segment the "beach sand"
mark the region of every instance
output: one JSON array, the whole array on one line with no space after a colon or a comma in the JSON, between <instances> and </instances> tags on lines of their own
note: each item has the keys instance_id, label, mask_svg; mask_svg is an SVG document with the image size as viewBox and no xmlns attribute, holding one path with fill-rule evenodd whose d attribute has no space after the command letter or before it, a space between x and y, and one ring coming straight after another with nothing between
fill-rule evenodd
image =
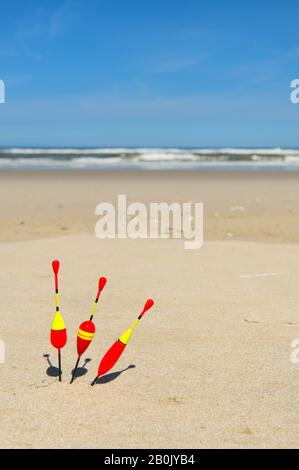
<instances>
[{"instance_id":1,"label":"beach sand","mask_svg":"<svg viewBox=\"0 0 299 470\"><path fill-rule=\"evenodd\" d=\"M228 448L298 447L298 413L299 365L290 361L292 339L299 338L299 222L299 174L165 173L11 173L0 174L0 286L0 338L5 344L6 362L0 365L0 447L17 448L136 448ZM183 240L98 240L94 233L96 204L103 201L115 202L118 193L126 193L129 201L204 202L204 244L200 250L184 250ZM155 307L144 317L120 361L102 382L90 387L103 353L132 322L148 297L155 298ZM97 288L97 277L107 275L108 281L95 316L97 331L94 341L83 357L84 374L69 385L71 371L76 359L76 332L80 322L88 318ZM62 352L63 382L52 376L57 365L57 352L50 345L49 332L55 308L53 278L50 262L55 258L60 259L60 307L68 329L69 342Z\"/></svg>"}]
</instances>

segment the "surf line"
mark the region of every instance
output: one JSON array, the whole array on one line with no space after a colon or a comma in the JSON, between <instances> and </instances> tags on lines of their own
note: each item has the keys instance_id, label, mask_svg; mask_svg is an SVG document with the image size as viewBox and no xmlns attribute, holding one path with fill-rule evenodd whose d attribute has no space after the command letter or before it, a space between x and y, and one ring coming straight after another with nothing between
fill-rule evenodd
<instances>
[{"instance_id":1,"label":"surf line","mask_svg":"<svg viewBox=\"0 0 299 470\"><path fill-rule=\"evenodd\" d=\"M109 202L102 202L97 205L95 211L95 215L101 216L96 223L95 228L96 236L100 239L110 238L153 239L167 239L171 238L176 239L184 239L184 249L200 249L203 243L203 202L198 202L194 203L189 201L182 203L174 202L170 203L164 202L150 202L148 206L140 202L133 202L127 205L127 198L125 194L118 194L116 206Z\"/></svg>"}]
</instances>

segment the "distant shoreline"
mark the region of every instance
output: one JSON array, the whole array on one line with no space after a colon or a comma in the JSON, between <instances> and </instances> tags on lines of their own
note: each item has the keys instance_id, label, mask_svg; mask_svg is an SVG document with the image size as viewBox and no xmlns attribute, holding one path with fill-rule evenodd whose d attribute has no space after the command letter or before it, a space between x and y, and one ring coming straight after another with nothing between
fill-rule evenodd
<instances>
[{"instance_id":1,"label":"distant shoreline","mask_svg":"<svg viewBox=\"0 0 299 470\"><path fill-rule=\"evenodd\" d=\"M229 171L262 172L266 171L275 172L299 172L299 149L293 148L207 148L184 148L176 147L144 148L132 147L116 148L112 147L86 148L30 148L12 147L0 149L0 170L41 170L45 171L54 170L63 171L67 170L76 171L80 170L103 171L154 170L161 171L187 171L185 170L202 172L211 171Z\"/></svg>"}]
</instances>

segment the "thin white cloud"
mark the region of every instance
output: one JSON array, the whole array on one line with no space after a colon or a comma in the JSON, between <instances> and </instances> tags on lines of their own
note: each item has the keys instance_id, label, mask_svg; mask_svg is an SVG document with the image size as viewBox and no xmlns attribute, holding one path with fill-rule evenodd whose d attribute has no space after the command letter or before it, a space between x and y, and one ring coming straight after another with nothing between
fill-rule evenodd
<instances>
[{"instance_id":1,"label":"thin white cloud","mask_svg":"<svg viewBox=\"0 0 299 470\"><path fill-rule=\"evenodd\" d=\"M23 20L19 22L16 33L19 44L25 54L35 60L41 60L45 53L40 48L40 41L46 41L53 40L60 36L68 30L74 19L75 1L72 5L68 0L52 10L48 11L43 8L39 8L36 10L34 15L31 15L30 20Z\"/></svg>"},{"instance_id":2,"label":"thin white cloud","mask_svg":"<svg viewBox=\"0 0 299 470\"><path fill-rule=\"evenodd\" d=\"M59 36L66 31L72 22L74 17L74 3L72 4L68 1L59 6L57 9L52 12L49 18L49 22L48 26L49 30L49 35L52 40Z\"/></svg>"}]
</instances>

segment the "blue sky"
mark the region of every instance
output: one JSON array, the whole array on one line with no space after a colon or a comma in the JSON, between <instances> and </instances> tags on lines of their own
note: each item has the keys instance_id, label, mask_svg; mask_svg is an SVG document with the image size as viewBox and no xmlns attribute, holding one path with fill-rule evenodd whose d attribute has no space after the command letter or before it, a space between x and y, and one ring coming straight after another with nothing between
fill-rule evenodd
<instances>
[{"instance_id":1,"label":"blue sky","mask_svg":"<svg viewBox=\"0 0 299 470\"><path fill-rule=\"evenodd\" d=\"M11 0L1 3L0 56L0 78L6 83L6 103L0 106L0 145L57 146L299 146L299 105L290 104L290 81L299 77L299 1L252 1L216 0L212 2L196 0L115 0L105 1Z\"/></svg>"}]
</instances>

